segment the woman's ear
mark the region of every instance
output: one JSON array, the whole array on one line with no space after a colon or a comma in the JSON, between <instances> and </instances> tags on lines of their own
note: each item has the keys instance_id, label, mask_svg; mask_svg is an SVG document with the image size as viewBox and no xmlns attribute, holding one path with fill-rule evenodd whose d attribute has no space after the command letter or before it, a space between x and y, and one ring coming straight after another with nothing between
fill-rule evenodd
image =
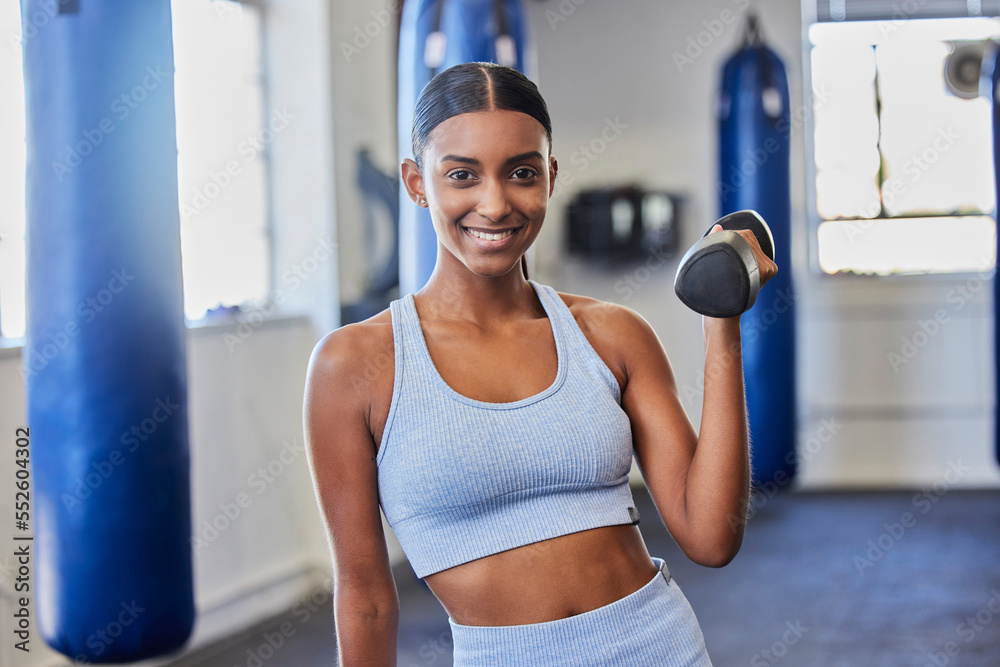
<instances>
[{"instance_id":1,"label":"woman's ear","mask_svg":"<svg viewBox=\"0 0 1000 667\"><path fill-rule=\"evenodd\" d=\"M419 167L413 159L405 158L401 165L401 176L403 184L410 198L420 206L426 206L426 196L421 172Z\"/></svg>"},{"instance_id":2,"label":"woman's ear","mask_svg":"<svg viewBox=\"0 0 1000 667\"><path fill-rule=\"evenodd\" d=\"M553 194L557 176L558 168L558 162L554 156L550 156L549 161L549 198Z\"/></svg>"}]
</instances>

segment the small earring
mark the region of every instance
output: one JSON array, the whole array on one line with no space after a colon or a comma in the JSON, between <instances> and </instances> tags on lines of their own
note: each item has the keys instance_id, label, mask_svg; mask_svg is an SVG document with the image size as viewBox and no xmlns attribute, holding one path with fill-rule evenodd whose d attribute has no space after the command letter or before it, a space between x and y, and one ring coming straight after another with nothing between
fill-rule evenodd
<instances>
[{"instance_id":1,"label":"small earring","mask_svg":"<svg viewBox=\"0 0 1000 667\"><path fill-rule=\"evenodd\" d=\"M425 206L427 202L425 201L427 200L421 197L419 200L418 204L421 206Z\"/></svg>"}]
</instances>

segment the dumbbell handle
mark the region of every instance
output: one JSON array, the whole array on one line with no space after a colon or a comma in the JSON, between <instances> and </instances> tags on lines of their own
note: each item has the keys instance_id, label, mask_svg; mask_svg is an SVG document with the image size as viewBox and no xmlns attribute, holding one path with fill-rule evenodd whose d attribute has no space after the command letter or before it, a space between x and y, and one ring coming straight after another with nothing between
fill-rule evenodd
<instances>
[{"instance_id":1,"label":"dumbbell handle","mask_svg":"<svg viewBox=\"0 0 1000 667\"><path fill-rule=\"evenodd\" d=\"M763 252L773 261L775 256L775 247L772 233L764 219L756 211L748 209L734 212L722 217L710 226L702 238L707 237L716 224L722 226L723 230L737 230L748 229L753 232Z\"/></svg>"}]
</instances>

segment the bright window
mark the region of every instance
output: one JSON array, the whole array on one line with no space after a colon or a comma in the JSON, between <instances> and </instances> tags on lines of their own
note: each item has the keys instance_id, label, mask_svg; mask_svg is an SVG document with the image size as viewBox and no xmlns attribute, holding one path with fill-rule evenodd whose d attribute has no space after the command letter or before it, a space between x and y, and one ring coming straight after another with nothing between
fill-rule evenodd
<instances>
[{"instance_id":1,"label":"bright window","mask_svg":"<svg viewBox=\"0 0 1000 667\"><path fill-rule=\"evenodd\" d=\"M977 272L991 269L995 263L995 193L992 142L991 101L983 96L967 100L949 92L944 75L947 60L953 52L1000 36L1000 22L992 19L905 20L814 24L810 29L812 86L817 93L814 104L815 205L819 218L818 255L821 268L828 273L845 272L868 274Z\"/></svg>"},{"instance_id":2,"label":"bright window","mask_svg":"<svg viewBox=\"0 0 1000 667\"><path fill-rule=\"evenodd\" d=\"M265 113L261 45L261 16L258 7L219 0L172 0L175 53L179 196L186 318L199 319L210 309L262 300L269 291L270 238L267 211L267 169L269 145L284 126L280 118Z\"/></svg>"},{"instance_id":3,"label":"bright window","mask_svg":"<svg viewBox=\"0 0 1000 667\"><path fill-rule=\"evenodd\" d=\"M24 90L21 50L18 37L21 33L19 2L0 2L0 37L4 41L0 46L0 336L8 338L22 338L25 333L25 168L26 164Z\"/></svg>"},{"instance_id":4,"label":"bright window","mask_svg":"<svg viewBox=\"0 0 1000 667\"><path fill-rule=\"evenodd\" d=\"M267 186L267 156L270 143L285 126L281 116L265 112L262 74L261 13L256 6L219 0L173 0L173 17L180 215L186 318L196 320L218 306L233 306L263 299L269 290L270 245ZM20 44L21 26L19 2L0 2L0 114L0 336L19 339L25 335L25 132L23 75Z\"/></svg>"}]
</instances>

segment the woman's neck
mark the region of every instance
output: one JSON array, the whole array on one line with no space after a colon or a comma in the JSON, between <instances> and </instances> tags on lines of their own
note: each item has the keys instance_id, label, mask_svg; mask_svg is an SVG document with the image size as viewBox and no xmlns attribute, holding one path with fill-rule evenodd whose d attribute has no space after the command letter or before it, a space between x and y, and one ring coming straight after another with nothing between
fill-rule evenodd
<instances>
[{"instance_id":1,"label":"woman's neck","mask_svg":"<svg viewBox=\"0 0 1000 667\"><path fill-rule=\"evenodd\" d=\"M527 317L536 317L544 312L533 287L526 281L519 263L503 276L484 277L474 274L463 265L459 270L444 270L440 263L436 265L432 274L425 286L414 294L421 306L422 319L458 319L472 322L484 328L500 323Z\"/></svg>"}]
</instances>

